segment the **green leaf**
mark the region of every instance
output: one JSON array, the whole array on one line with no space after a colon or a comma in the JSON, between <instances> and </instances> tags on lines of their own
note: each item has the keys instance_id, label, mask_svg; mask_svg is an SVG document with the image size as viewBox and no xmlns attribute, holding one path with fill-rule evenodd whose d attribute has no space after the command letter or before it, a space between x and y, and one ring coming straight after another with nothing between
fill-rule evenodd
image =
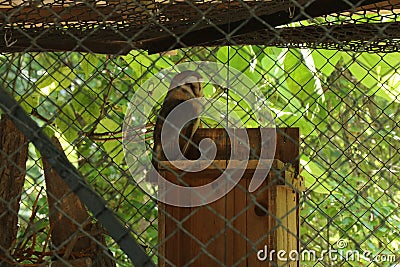
<instances>
[{"instance_id":1,"label":"green leaf","mask_svg":"<svg viewBox=\"0 0 400 267\"><path fill-rule=\"evenodd\" d=\"M316 163L311 161L309 157L305 155L302 155L300 161L301 166L302 164L303 170L300 175L305 178L305 183L307 188L312 191L319 193L326 194L332 193L332 188L327 182L327 177L326 172L321 166Z\"/></svg>"},{"instance_id":2,"label":"green leaf","mask_svg":"<svg viewBox=\"0 0 400 267\"><path fill-rule=\"evenodd\" d=\"M315 64L316 70L326 76L330 76L333 71L335 70L335 66L342 56L341 52L335 50L315 49L316 50L312 50L312 56L314 60Z\"/></svg>"},{"instance_id":3,"label":"green leaf","mask_svg":"<svg viewBox=\"0 0 400 267\"><path fill-rule=\"evenodd\" d=\"M359 53L352 57L346 53L344 57L346 65L354 77L363 84L365 88L368 88L365 94L369 96L376 95L389 101L396 101L395 96L396 94L391 93L392 88L396 90L397 79L395 78L391 81L389 77L395 74L399 66L399 60L398 62L399 53L383 54Z\"/></svg>"},{"instance_id":4,"label":"green leaf","mask_svg":"<svg viewBox=\"0 0 400 267\"><path fill-rule=\"evenodd\" d=\"M221 87L216 87L210 83L206 83L203 89L204 95L206 97L214 97L216 98L223 93L223 90L219 88Z\"/></svg>"},{"instance_id":5,"label":"green leaf","mask_svg":"<svg viewBox=\"0 0 400 267\"><path fill-rule=\"evenodd\" d=\"M127 55L122 58L129 64L130 68L134 70L134 75L132 78L136 79L143 78L147 78L163 69L168 68L175 65L169 58L165 56L161 56L157 54L149 55L146 51L141 51L133 50Z\"/></svg>"},{"instance_id":6,"label":"green leaf","mask_svg":"<svg viewBox=\"0 0 400 267\"><path fill-rule=\"evenodd\" d=\"M301 103L290 91L283 83L282 85L278 87L278 92L277 92L280 98L282 98L283 106L284 108L288 108L287 112L291 112L295 114L302 115L303 115L304 111L304 108Z\"/></svg>"},{"instance_id":7,"label":"green leaf","mask_svg":"<svg viewBox=\"0 0 400 267\"><path fill-rule=\"evenodd\" d=\"M97 127L97 131L95 131L100 133L109 132L115 132L121 129L121 126L122 124L117 123L115 119L111 119L106 117L101 120Z\"/></svg>"},{"instance_id":8,"label":"green leaf","mask_svg":"<svg viewBox=\"0 0 400 267\"><path fill-rule=\"evenodd\" d=\"M388 74L394 70L398 67L399 67L398 58L400 55L400 53L387 54L387 55L383 54L379 54L371 53L363 52L365 53L356 54L356 61L367 67L374 74L378 74L380 76L384 76Z\"/></svg>"},{"instance_id":9,"label":"green leaf","mask_svg":"<svg viewBox=\"0 0 400 267\"><path fill-rule=\"evenodd\" d=\"M263 59L257 61L256 70L254 71L260 73L262 77L268 81L268 82L273 84L280 85L283 83L285 77L283 69L281 57L282 49L273 47L269 47L264 49L265 56L261 58Z\"/></svg>"},{"instance_id":10,"label":"green leaf","mask_svg":"<svg viewBox=\"0 0 400 267\"><path fill-rule=\"evenodd\" d=\"M229 66L234 68L245 74L255 82L259 81L254 73L254 69L257 61L256 56L251 46L247 46L239 47L236 46L228 47L225 46L220 48L217 53L217 61L227 65L229 60Z\"/></svg>"},{"instance_id":11,"label":"green leaf","mask_svg":"<svg viewBox=\"0 0 400 267\"><path fill-rule=\"evenodd\" d=\"M377 93L377 95L382 97L387 100L391 102L396 102L400 103L400 74L396 73L392 73L382 78L383 83L380 89Z\"/></svg>"},{"instance_id":12,"label":"green leaf","mask_svg":"<svg viewBox=\"0 0 400 267\"><path fill-rule=\"evenodd\" d=\"M64 107L57 117L55 121L57 126L60 131L61 134L71 143L72 143L77 139L79 135L78 133L78 129L75 124L76 119L73 111L71 106L69 105L65 105ZM61 107L61 103L59 103L60 105Z\"/></svg>"},{"instance_id":13,"label":"green leaf","mask_svg":"<svg viewBox=\"0 0 400 267\"><path fill-rule=\"evenodd\" d=\"M300 100L300 101L305 108L305 114L310 121L322 131L326 130L326 123L325 119L327 116L326 106L324 92L320 80L314 73L316 73L316 69L313 58L311 56L309 50L293 50L288 51L284 60L284 67L286 72L287 78L286 82L291 93Z\"/></svg>"},{"instance_id":14,"label":"green leaf","mask_svg":"<svg viewBox=\"0 0 400 267\"><path fill-rule=\"evenodd\" d=\"M74 69L67 66L62 66L64 67L57 68L44 75L38 80L36 81L35 86L41 90L43 94L48 95L54 90L57 89L64 89L69 88L72 83L76 77L76 72L75 74Z\"/></svg>"},{"instance_id":15,"label":"green leaf","mask_svg":"<svg viewBox=\"0 0 400 267\"><path fill-rule=\"evenodd\" d=\"M356 61L352 62L350 56L346 55L345 58L347 62L350 62L347 67L353 76L359 81L367 88L370 89L366 92L363 92L369 96L373 94L380 89L377 86L379 82L379 76L377 72L370 66L367 60L363 59L363 55L359 55L356 59Z\"/></svg>"},{"instance_id":16,"label":"green leaf","mask_svg":"<svg viewBox=\"0 0 400 267\"><path fill-rule=\"evenodd\" d=\"M105 150L105 151L113 161L114 162L119 165L120 165L123 163L124 159L124 153L121 141L117 140L112 140L104 142L103 146Z\"/></svg>"},{"instance_id":17,"label":"green leaf","mask_svg":"<svg viewBox=\"0 0 400 267\"><path fill-rule=\"evenodd\" d=\"M35 85L36 85L37 88L42 89L51 85L51 84L56 82L54 78L50 75L47 73L45 75L41 76L41 78L37 80Z\"/></svg>"},{"instance_id":18,"label":"green leaf","mask_svg":"<svg viewBox=\"0 0 400 267\"><path fill-rule=\"evenodd\" d=\"M72 105L76 113L76 117L82 128L91 124L95 122L100 115L102 103L101 95L98 94L91 89L85 86L83 86L74 92L72 101Z\"/></svg>"},{"instance_id":19,"label":"green leaf","mask_svg":"<svg viewBox=\"0 0 400 267\"><path fill-rule=\"evenodd\" d=\"M339 208L335 206L331 206L327 208L326 208L325 212L328 216L329 214L329 217L335 217L335 215L337 215L339 211L338 209Z\"/></svg>"},{"instance_id":20,"label":"green leaf","mask_svg":"<svg viewBox=\"0 0 400 267\"><path fill-rule=\"evenodd\" d=\"M351 228L354 224L356 222L354 218L349 217L345 217L342 222L344 226L346 229Z\"/></svg>"},{"instance_id":21,"label":"green leaf","mask_svg":"<svg viewBox=\"0 0 400 267\"><path fill-rule=\"evenodd\" d=\"M35 61L31 61L31 63L38 63L38 64L37 68L43 70L51 69L58 60L60 60L60 58L54 53L37 53L34 57ZM28 59L31 60L33 59Z\"/></svg>"},{"instance_id":22,"label":"green leaf","mask_svg":"<svg viewBox=\"0 0 400 267\"><path fill-rule=\"evenodd\" d=\"M27 113L31 113L33 108L37 108L39 105L39 99L40 95L39 93L35 91L29 90L30 91L22 95L17 94L16 97L16 99L23 108Z\"/></svg>"},{"instance_id":23,"label":"green leaf","mask_svg":"<svg viewBox=\"0 0 400 267\"><path fill-rule=\"evenodd\" d=\"M98 68L100 62L99 57L99 55L97 55L90 53L86 53L88 54L84 54L83 58L80 64L80 65L82 69L86 80L90 78L93 74L99 71Z\"/></svg>"},{"instance_id":24,"label":"green leaf","mask_svg":"<svg viewBox=\"0 0 400 267\"><path fill-rule=\"evenodd\" d=\"M302 136L316 135L319 134L315 130L315 126L309 121L300 113L295 113L282 111L274 109L272 110L276 113L277 119L277 124L279 125L283 125L287 127L298 127L300 128L300 132Z\"/></svg>"},{"instance_id":25,"label":"green leaf","mask_svg":"<svg viewBox=\"0 0 400 267\"><path fill-rule=\"evenodd\" d=\"M295 49L290 49L286 54L284 61L284 68L286 76L286 82L291 93L296 97L303 103L309 103L315 101L312 97L314 94L315 84L314 75L303 62L303 57L299 50Z\"/></svg>"}]
</instances>

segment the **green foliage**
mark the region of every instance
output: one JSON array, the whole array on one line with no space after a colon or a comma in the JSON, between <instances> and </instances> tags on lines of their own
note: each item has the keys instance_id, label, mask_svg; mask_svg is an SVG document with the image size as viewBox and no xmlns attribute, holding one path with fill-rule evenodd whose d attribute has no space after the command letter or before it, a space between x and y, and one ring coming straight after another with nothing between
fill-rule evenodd
<instances>
[{"instance_id":1,"label":"green foliage","mask_svg":"<svg viewBox=\"0 0 400 267\"><path fill-rule=\"evenodd\" d=\"M400 231L399 216L396 212L400 198L399 192L393 188L396 178L400 135L398 129L400 92L399 53L386 54L352 53L329 50L284 49L272 47L245 46L234 47L183 49L167 55L149 55L141 51L133 51L126 56L114 58L99 55L68 53L44 53L19 56L11 55L1 56L2 62L10 62L0 66L1 81L38 123L47 126L47 134L59 137L69 154L89 183L109 202L109 206L128 224L135 230L135 235L145 244L155 248L157 241L157 205L133 183L124 160L121 139L121 127L128 103L137 88L147 79L159 71L181 62L200 59L225 63L245 73L261 90L269 102L278 127L299 127L301 134L301 174L306 180L307 189L302 206L302 242L307 248L321 251L330 247L340 238L351 240L349 247L361 250L392 252L400 247L398 236ZM227 96L222 89L208 83L205 90L206 96L221 97L221 101L240 116L246 127L257 127L258 123L252 115L250 104L237 94L231 93ZM37 196L37 186L44 186L42 172L35 150L30 149L30 155L25 198L28 206ZM112 249L122 267L126 262L126 258L111 240ZM303 266L314 266L315 262L304 262ZM23 210L23 219L27 219L28 210ZM207 121L206 125L217 126L215 122ZM39 212L47 213L44 207Z\"/></svg>"}]
</instances>

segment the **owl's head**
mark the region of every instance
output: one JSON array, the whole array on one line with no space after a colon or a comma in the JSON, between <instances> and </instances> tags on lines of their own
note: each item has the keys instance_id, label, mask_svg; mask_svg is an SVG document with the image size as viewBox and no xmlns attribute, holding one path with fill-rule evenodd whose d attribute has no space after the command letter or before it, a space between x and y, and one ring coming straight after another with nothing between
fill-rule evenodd
<instances>
[{"instance_id":1,"label":"owl's head","mask_svg":"<svg viewBox=\"0 0 400 267\"><path fill-rule=\"evenodd\" d=\"M176 75L171 82L170 89L170 90L182 85L188 85L191 89L196 97L202 97L204 96L203 91L203 86L202 84L204 80L202 76L198 73L194 71L188 70L186 70Z\"/></svg>"}]
</instances>

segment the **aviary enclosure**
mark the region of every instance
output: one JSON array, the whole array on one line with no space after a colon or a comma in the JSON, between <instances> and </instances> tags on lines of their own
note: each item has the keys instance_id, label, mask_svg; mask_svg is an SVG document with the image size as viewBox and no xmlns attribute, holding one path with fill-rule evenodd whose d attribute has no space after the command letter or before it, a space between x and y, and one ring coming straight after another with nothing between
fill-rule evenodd
<instances>
[{"instance_id":1,"label":"aviary enclosure","mask_svg":"<svg viewBox=\"0 0 400 267\"><path fill-rule=\"evenodd\" d=\"M400 266L400 149L400 18L400 1L363 0L201 1L115 0L93 1L9 0L0 2L0 266L302 266ZM176 143L173 148L167 146L160 150L158 144L170 139ZM182 129L167 119L185 118ZM169 133L161 135L161 128L172 126ZM185 108L176 103L191 103Z\"/></svg>"}]
</instances>

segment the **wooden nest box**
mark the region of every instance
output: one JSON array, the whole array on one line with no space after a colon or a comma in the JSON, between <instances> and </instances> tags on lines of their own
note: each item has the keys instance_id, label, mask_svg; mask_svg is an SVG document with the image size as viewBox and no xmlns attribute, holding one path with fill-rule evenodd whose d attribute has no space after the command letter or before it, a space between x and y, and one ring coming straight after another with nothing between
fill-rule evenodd
<instances>
[{"instance_id":1,"label":"wooden nest box","mask_svg":"<svg viewBox=\"0 0 400 267\"><path fill-rule=\"evenodd\" d=\"M222 198L205 206L186 208L171 206L159 202L159 266L275 266L299 266L299 260L292 260L299 251L299 199L305 183L299 175L299 128L278 128L276 132L276 144L267 144L276 146L274 158L260 158L260 129L239 129L248 133L252 153L246 169L238 184ZM181 179L190 186L198 186L210 183L215 179L220 176L229 155L231 141L226 136L226 131L222 129L199 129L194 138L194 143L198 144L201 139L208 138L214 140L217 146L217 155L213 164L204 170L196 173L182 173L172 167L171 162L165 161L161 162L160 174L168 180L176 182L178 172ZM268 161L272 163L272 167L262 185L255 191L250 193L248 189L252 176L259 161ZM278 250L286 251L286 255L278 257ZM268 129L272 132L276 129Z\"/></svg>"}]
</instances>

